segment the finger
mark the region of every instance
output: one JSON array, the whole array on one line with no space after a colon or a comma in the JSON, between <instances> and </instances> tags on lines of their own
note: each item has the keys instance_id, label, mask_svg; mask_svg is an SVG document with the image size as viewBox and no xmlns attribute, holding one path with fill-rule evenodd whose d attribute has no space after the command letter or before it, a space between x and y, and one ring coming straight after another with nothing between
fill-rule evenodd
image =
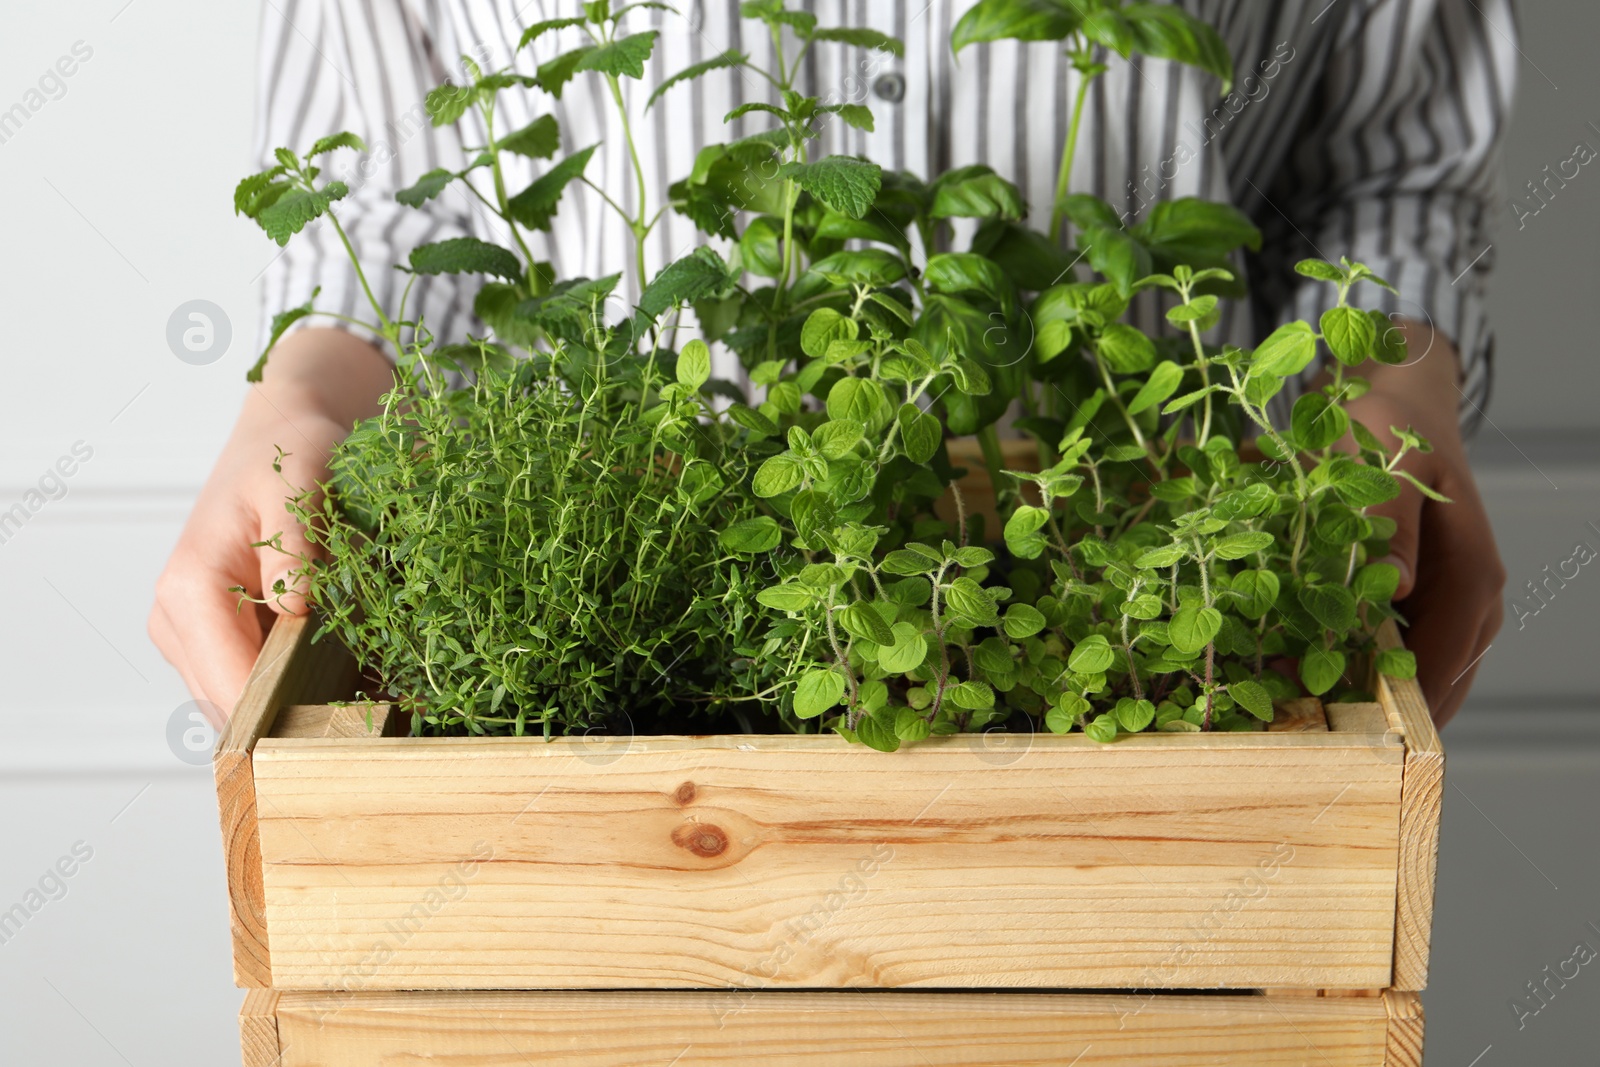
<instances>
[{"instance_id":1,"label":"finger","mask_svg":"<svg viewBox=\"0 0 1600 1067\"><path fill-rule=\"evenodd\" d=\"M1424 507L1427 501L1421 492L1407 482L1401 481L1401 493L1395 499L1367 508L1367 515L1387 517L1396 523L1395 533L1389 540L1389 553L1375 561L1394 565L1399 571L1398 586L1393 598L1397 601L1405 599L1411 595L1417 584L1418 555Z\"/></svg>"},{"instance_id":2,"label":"finger","mask_svg":"<svg viewBox=\"0 0 1600 1067\"><path fill-rule=\"evenodd\" d=\"M162 600L195 682L206 697L230 716L262 644L264 634L254 610L241 610L239 594L228 590L239 583L228 571L203 566L186 571L169 586Z\"/></svg>"},{"instance_id":3,"label":"finger","mask_svg":"<svg viewBox=\"0 0 1600 1067\"><path fill-rule=\"evenodd\" d=\"M1436 698L1426 698L1436 727L1442 727L1457 714L1469 693L1473 680L1492 644L1492 639L1500 624L1500 614L1497 610L1486 619L1473 644L1472 658L1465 669L1458 674Z\"/></svg>"},{"instance_id":4,"label":"finger","mask_svg":"<svg viewBox=\"0 0 1600 1067\"><path fill-rule=\"evenodd\" d=\"M152 608L147 621L147 631L152 641L163 656L178 672L193 699L210 702L209 698L200 686L197 678L189 667L187 657L163 606L158 601Z\"/></svg>"}]
</instances>

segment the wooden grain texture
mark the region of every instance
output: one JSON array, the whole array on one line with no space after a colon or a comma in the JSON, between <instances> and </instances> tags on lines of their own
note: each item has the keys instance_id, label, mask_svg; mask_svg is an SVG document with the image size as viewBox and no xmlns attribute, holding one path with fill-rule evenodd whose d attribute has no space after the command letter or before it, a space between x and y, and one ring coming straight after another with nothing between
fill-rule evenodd
<instances>
[{"instance_id":1,"label":"wooden grain texture","mask_svg":"<svg viewBox=\"0 0 1600 1067\"><path fill-rule=\"evenodd\" d=\"M1393 740L1335 733L1132 736L1107 747L1079 736L1042 735L998 758L972 738L936 738L890 757L832 737L635 738L597 745L581 739L263 739L254 761L275 984L282 989L357 988L991 987L1128 988L1380 987L1389 983L1403 749Z\"/></svg>"},{"instance_id":2,"label":"wooden grain texture","mask_svg":"<svg viewBox=\"0 0 1600 1067\"><path fill-rule=\"evenodd\" d=\"M1413 680L1398 680L1379 675L1377 679L1378 692L1391 726L1403 736L1406 752L1400 814L1400 847L1392 988L1416 992L1427 987L1445 763L1443 748L1418 684ZM1397 628L1391 620L1379 630L1379 648L1403 647Z\"/></svg>"},{"instance_id":3,"label":"wooden grain texture","mask_svg":"<svg viewBox=\"0 0 1600 1067\"><path fill-rule=\"evenodd\" d=\"M1313 697L1276 702L1274 709L1274 719L1266 725L1269 732L1292 733L1325 732L1331 729L1321 699Z\"/></svg>"},{"instance_id":4,"label":"wooden grain texture","mask_svg":"<svg viewBox=\"0 0 1600 1067\"><path fill-rule=\"evenodd\" d=\"M252 757L253 746L270 731L280 708L287 704L341 698L355 686L356 670L347 652L333 642L311 643L316 624L310 617L280 616L270 632L239 700L215 747L213 763L228 884L235 981L240 987L268 987L273 984L257 829L257 804Z\"/></svg>"},{"instance_id":5,"label":"wooden grain texture","mask_svg":"<svg viewBox=\"0 0 1600 1067\"><path fill-rule=\"evenodd\" d=\"M1403 743L1399 732L1391 730L1387 713L1380 703L1344 703L1334 702L1326 705L1325 712L1332 730L1350 733L1361 733L1377 735L1390 734L1396 743Z\"/></svg>"},{"instance_id":6,"label":"wooden grain texture","mask_svg":"<svg viewBox=\"0 0 1600 1067\"><path fill-rule=\"evenodd\" d=\"M770 992L739 999L715 992L283 994L279 1007L284 1067L512 1067L526 1063L564 1067L746 1067L891 1067L1132 1067L1387 1067L1385 1053L1393 1038L1391 1004L1383 998L1284 998L1252 996L819 992Z\"/></svg>"},{"instance_id":7,"label":"wooden grain texture","mask_svg":"<svg viewBox=\"0 0 1600 1067\"><path fill-rule=\"evenodd\" d=\"M332 737L359 738L400 735L403 717L391 704L352 704L348 705L290 705L281 709L269 736L276 738L309 738Z\"/></svg>"},{"instance_id":8,"label":"wooden grain texture","mask_svg":"<svg viewBox=\"0 0 1600 1067\"><path fill-rule=\"evenodd\" d=\"M277 1013L280 995L277 991L261 989L248 989L240 1012L239 1023L243 1067L281 1067L280 1049Z\"/></svg>"},{"instance_id":9,"label":"wooden grain texture","mask_svg":"<svg viewBox=\"0 0 1600 1067\"><path fill-rule=\"evenodd\" d=\"M1383 994L1389 1015L1388 1034L1385 1067L1422 1067L1424 1047L1424 1014L1420 999L1416 993L1389 990Z\"/></svg>"}]
</instances>

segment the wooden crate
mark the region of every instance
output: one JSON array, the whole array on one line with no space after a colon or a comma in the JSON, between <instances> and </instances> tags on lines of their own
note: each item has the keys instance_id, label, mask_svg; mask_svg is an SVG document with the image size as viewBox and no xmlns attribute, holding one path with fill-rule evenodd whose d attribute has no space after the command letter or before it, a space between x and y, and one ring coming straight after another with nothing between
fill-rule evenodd
<instances>
[{"instance_id":1,"label":"wooden crate","mask_svg":"<svg viewBox=\"0 0 1600 1067\"><path fill-rule=\"evenodd\" d=\"M442 1065L508 1062L505 1041L573 1065L658 1062L736 1063L752 1043L776 1062L1063 1063L1092 1043L1080 1063L1419 1063L1422 1025L1414 994L1426 981L1443 755L1415 684L1379 682L1379 705L1290 705L1266 733L1133 736L1105 746L1081 737L996 735L934 739L890 755L820 736L420 739L397 737L388 709L327 707L354 692L357 675L341 648L310 642L311 623L288 618L276 624L215 759L228 867L238 984L267 991L247 1004L245 1038L291 1065L407 1063L424 1049Z\"/></svg>"},{"instance_id":2,"label":"wooden crate","mask_svg":"<svg viewBox=\"0 0 1600 1067\"><path fill-rule=\"evenodd\" d=\"M1422 1017L1416 994L1391 992L1373 996L1128 995L1001 993L768 992L728 1015L721 994L705 992L537 993L533 992L293 993L252 990L241 1018L246 1067L501 1067L528 1064L574 1067L740 1067L757 1061L765 1067L954 1067L1402 1067L1421 1067Z\"/></svg>"}]
</instances>

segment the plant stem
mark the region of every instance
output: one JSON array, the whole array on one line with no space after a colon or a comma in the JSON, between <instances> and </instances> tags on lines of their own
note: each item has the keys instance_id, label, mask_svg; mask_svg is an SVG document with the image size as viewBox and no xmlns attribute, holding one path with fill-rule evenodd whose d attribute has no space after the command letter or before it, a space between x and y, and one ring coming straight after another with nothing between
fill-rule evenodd
<instances>
[{"instance_id":1,"label":"plant stem","mask_svg":"<svg viewBox=\"0 0 1600 1067\"><path fill-rule=\"evenodd\" d=\"M1071 172L1082 115L1089 89L1096 75L1085 72L1080 67L1081 75L1059 171L1049 234L1052 240L1060 240L1063 223L1066 219L1065 204L1070 188Z\"/></svg>"}]
</instances>

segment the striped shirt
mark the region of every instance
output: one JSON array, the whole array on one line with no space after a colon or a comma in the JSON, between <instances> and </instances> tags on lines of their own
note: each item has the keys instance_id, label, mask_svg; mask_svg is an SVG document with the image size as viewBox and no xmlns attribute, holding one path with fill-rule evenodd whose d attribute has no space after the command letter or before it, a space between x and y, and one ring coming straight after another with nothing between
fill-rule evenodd
<instances>
[{"instance_id":1,"label":"striped shirt","mask_svg":"<svg viewBox=\"0 0 1600 1067\"><path fill-rule=\"evenodd\" d=\"M1437 326L1462 353L1462 422L1472 429L1488 397L1493 339L1485 315L1489 215L1497 197L1497 155L1514 87L1516 25L1510 0L1182 0L1182 6L1218 29L1236 61L1235 91L1224 99L1215 77L1169 61L1114 61L1090 91L1072 174L1072 189L1097 193L1132 220L1154 201L1191 195L1228 201L1251 217L1264 233L1263 251L1242 260L1252 299L1232 304L1206 340L1250 346L1283 320L1318 317L1333 297L1331 287L1298 277L1291 266L1303 257L1359 259L1400 289L1398 298L1363 282L1352 300ZM487 69L513 64L524 72L578 43L576 29L547 34L517 57L512 51L527 24L578 13L579 0L278 0L263 7L257 147L265 167L275 146L302 148L325 133L349 128L366 139L372 152L331 166L353 189L339 213L379 300L392 312L406 277L390 268L418 244L466 234L510 245L504 225L457 185L419 211L396 204L393 194L433 167L460 169L485 136L474 113L456 127L431 128L422 103L428 90L448 79L461 82L463 54ZM868 103L877 118L874 133L836 121L824 125L812 154L856 154L928 177L953 167L984 162L1019 186L1039 227L1046 223L1078 76L1057 44L1005 41L950 53L950 30L974 0L805 0L822 25L869 26L905 41L905 57L823 42L807 51L796 86L831 103ZM683 68L735 47L770 67L772 44L763 26L739 19L739 0L684 0L678 13L636 10L627 28L661 31L642 82L623 80L652 212L665 202L667 186L689 173L700 147L770 128L771 116L749 113L724 126L723 115L746 101L775 101L768 82L748 71L721 70L673 90L647 113L641 110L652 87ZM600 76L580 73L557 100L539 92L502 93L496 134L517 130L546 111L558 118L565 153L599 143L586 175L630 211L638 194L618 115ZM563 278L633 272L633 235L594 189L570 185L551 233L531 234L530 248ZM263 297L269 313L304 302L319 285L318 308L362 316L365 301L335 234L312 226L267 271ZM409 305L443 339L484 331L470 311L474 283L445 277L420 280ZM647 266L653 272L708 239L670 209L648 239ZM1165 330L1159 292L1137 297L1129 319L1149 333ZM507 184L512 193L537 176L543 165L508 155ZM630 277L615 299L638 294ZM741 374L730 353L723 376Z\"/></svg>"}]
</instances>

